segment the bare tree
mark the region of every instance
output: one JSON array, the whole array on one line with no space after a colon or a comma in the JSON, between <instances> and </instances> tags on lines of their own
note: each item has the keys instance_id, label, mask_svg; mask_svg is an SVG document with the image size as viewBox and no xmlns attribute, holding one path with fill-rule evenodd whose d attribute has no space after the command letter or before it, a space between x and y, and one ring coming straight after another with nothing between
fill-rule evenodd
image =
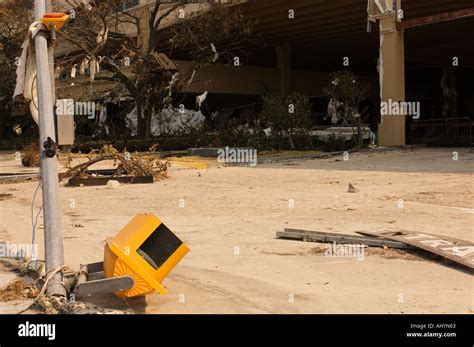
<instances>
[{"instance_id":1,"label":"bare tree","mask_svg":"<svg viewBox=\"0 0 474 347\"><path fill-rule=\"evenodd\" d=\"M187 1L170 2L157 0L134 11L124 11L121 0L80 1L68 0L68 5L74 8L75 21L60 34L61 39L73 47L57 61L67 68L85 61L99 63L100 67L112 73L110 79L121 83L135 102L138 116L137 133L138 137L143 138L151 136L151 117L172 102L172 96L181 91L193 81L196 71L206 65L231 59L238 53L244 41L249 39L252 26L237 9L218 3L206 4L204 10L194 14L186 13L184 5ZM167 58L174 55L186 58L192 64L191 69L179 72L173 62ZM165 21L174 23L163 28Z\"/></svg>"}]
</instances>

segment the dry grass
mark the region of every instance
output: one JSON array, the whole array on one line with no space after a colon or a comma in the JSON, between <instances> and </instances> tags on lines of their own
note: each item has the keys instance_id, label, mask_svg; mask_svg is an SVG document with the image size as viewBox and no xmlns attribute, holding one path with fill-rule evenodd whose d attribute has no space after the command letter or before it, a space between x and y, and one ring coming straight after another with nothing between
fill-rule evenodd
<instances>
[{"instance_id":1,"label":"dry grass","mask_svg":"<svg viewBox=\"0 0 474 347\"><path fill-rule=\"evenodd\" d=\"M7 301L11 301L24 299L35 298L39 293L38 289L28 284L22 279L16 279L5 287L0 289L0 301L6 302Z\"/></svg>"}]
</instances>

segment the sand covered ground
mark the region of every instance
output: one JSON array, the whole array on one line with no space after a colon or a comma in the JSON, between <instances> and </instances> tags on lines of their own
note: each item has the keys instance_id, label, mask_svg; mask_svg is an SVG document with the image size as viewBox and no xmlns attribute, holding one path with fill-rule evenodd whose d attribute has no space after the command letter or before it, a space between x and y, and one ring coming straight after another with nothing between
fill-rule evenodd
<instances>
[{"instance_id":1,"label":"sand covered ground","mask_svg":"<svg viewBox=\"0 0 474 347\"><path fill-rule=\"evenodd\" d=\"M105 237L113 236L138 212L153 212L190 247L191 251L163 282L170 293L164 296L156 294L144 298L122 301L106 294L90 300L110 308L131 309L137 312L160 313L474 313L473 275L440 262L392 252L369 252L362 261L352 258L331 258L318 251L320 244L276 239L275 232L286 227L330 232L353 233L358 230L385 227L400 228L455 237L473 241L474 210L473 183L474 153L466 149L430 149L420 148L413 151L399 151L351 154L347 162L340 157L261 164L254 167L221 167L212 162L207 168L194 169L189 165L173 164L170 178L150 185L123 185L116 189L101 187L60 188L65 257L67 264L77 269L80 263L102 261ZM0 194L9 194L0 199L0 240L27 244L31 238L31 201L38 182L0 185ZM14 152L0 152L0 173L26 171L14 157ZM348 183L353 184L360 192L347 193ZM42 228L37 233L42 257ZM453 160L453 151L459 151L458 161ZM38 197L34 208L39 208L42 200ZM403 208L398 207L400 198L405 202Z\"/></svg>"}]
</instances>

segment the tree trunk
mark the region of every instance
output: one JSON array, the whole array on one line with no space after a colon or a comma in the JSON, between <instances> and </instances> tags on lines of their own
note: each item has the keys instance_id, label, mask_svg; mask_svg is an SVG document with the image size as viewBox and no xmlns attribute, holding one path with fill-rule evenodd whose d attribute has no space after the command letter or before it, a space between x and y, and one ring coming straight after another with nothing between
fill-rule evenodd
<instances>
[{"instance_id":1,"label":"tree trunk","mask_svg":"<svg viewBox=\"0 0 474 347\"><path fill-rule=\"evenodd\" d=\"M146 128L145 131L145 138L149 139L150 137L151 139L151 126L152 120L153 110L152 106L148 105L145 111Z\"/></svg>"},{"instance_id":2,"label":"tree trunk","mask_svg":"<svg viewBox=\"0 0 474 347\"><path fill-rule=\"evenodd\" d=\"M456 71L454 67L450 65L444 65L443 68L441 85L444 101L442 108L442 116L446 118L453 118L457 117L457 101L456 78Z\"/></svg>"},{"instance_id":3,"label":"tree trunk","mask_svg":"<svg viewBox=\"0 0 474 347\"><path fill-rule=\"evenodd\" d=\"M358 117L356 119L357 133L358 131L357 137L358 145L362 145L363 141L363 136L361 126L361 119L362 118Z\"/></svg>"},{"instance_id":4,"label":"tree trunk","mask_svg":"<svg viewBox=\"0 0 474 347\"><path fill-rule=\"evenodd\" d=\"M147 131L146 119L142 105L141 106L138 102L137 105L137 138L142 139L146 138L146 129Z\"/></svg>"},{"instance_id":5,"label":"tree trunk","mask_svg":"<svg viewBox=\"0 0 474 347\"><path fill-rule=\"evenodd\" d=\"M295 147L292 135L291 133L288 133L288 137L290 148L293 150L295 150Z\"/></svg>"},{"instance_id":6,"label":"tree trunk","mask_svg":"<svg viewBox=\"0 0 474 347\"><path fill-rule=\"evenodd\" d=\"M306 131L305 134L307 137L309 144L309 149L313 150L314 148L310 133L309 131Z\"/></svg>"},{"instance_id":7,"label":"tree trunk","mask_svg":"<svg viewBox=\"0 0 474 347\"><path fill-rule=\"evenodd\" d=\"M5 116L7 112L7 108L6 105L5 105L0 102L0 140L3 139L5 131Z\"/></svg>"}]
</instances>

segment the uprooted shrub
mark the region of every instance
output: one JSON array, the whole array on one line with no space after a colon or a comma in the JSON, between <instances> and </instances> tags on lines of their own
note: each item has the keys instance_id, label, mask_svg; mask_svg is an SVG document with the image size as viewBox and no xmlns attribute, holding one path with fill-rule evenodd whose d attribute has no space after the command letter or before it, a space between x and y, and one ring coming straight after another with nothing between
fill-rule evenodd
<instances>
[{"instance_id":1,"label":"uprooted shrub","mask_svg":"<svg viewBox=\"0 0 474 347\"><path fill-rule=\"evenodd\" d=\"M93 150L89 155L89 160L72 167L69 167L68 171L60 175L61 179L70 178L85 178L89 177L88 168L94 164L103 161L113 161L116 170L113 176L119 176L123 175L132 176L151 175L157 180L169 177L169 171L170 163L166 160L161 160L152 153L137 153L131 154L125 151L122 153L111 145L104 145L100 151ZM153 145L149 152L153 152L157 148ZM72 161L68 160L69 164Z\"/></svg>"}]
</instances>

